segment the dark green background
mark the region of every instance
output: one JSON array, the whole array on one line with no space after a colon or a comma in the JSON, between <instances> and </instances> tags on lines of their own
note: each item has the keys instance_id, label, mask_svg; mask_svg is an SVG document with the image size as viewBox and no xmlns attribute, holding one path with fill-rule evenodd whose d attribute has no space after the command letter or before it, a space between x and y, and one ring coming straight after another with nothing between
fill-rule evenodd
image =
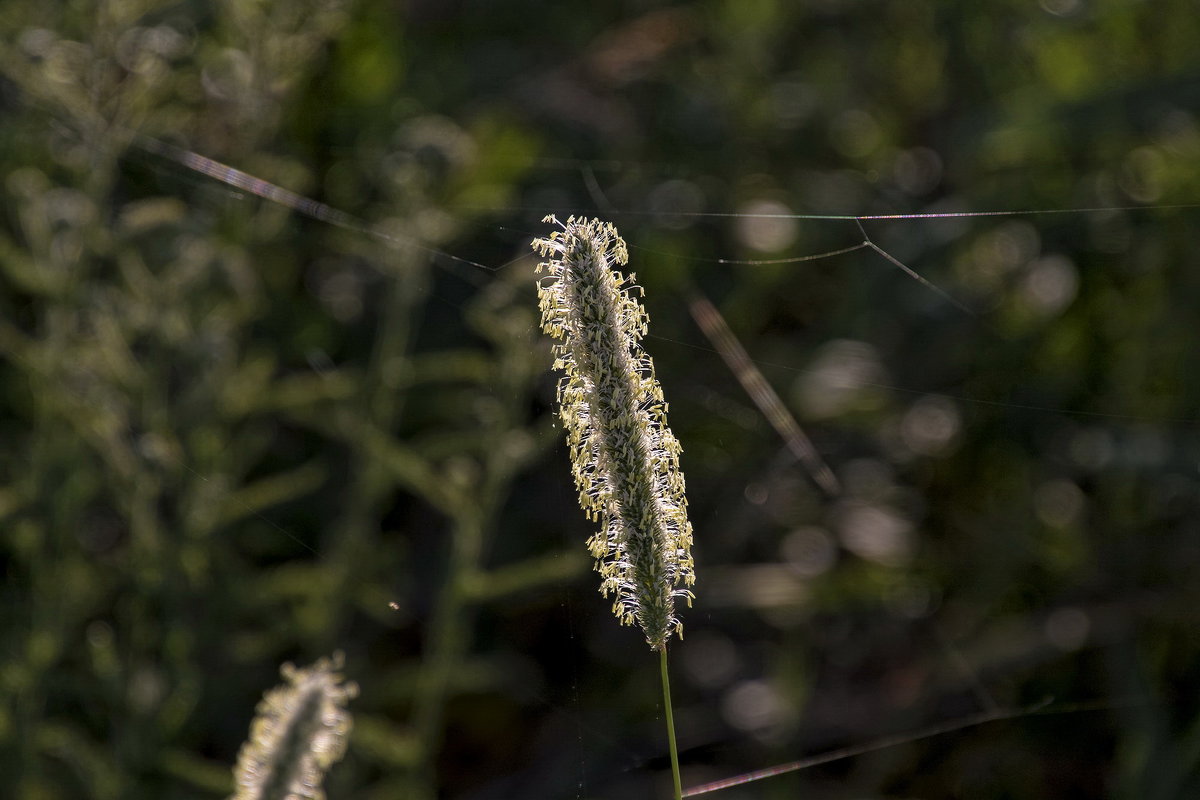
<instances>
[{"instance_id":1,"label":"dark green background","mask_svg":"<svg viewBox=\"0 0 1200 800\"><path fill-rule=\"evenodd\" d=\"M669 792L655 658L598 595L553 406L549 345L538 332L529 239L547 232L543 214L601 213L625 235L651 317L650 351L684 450L699 582L671 663L686 786L987 711L1053 701L1039 713L917 741L712 795L724 798L1185 798L1200 795L1200 560L1197 209L1162 206L1200 202L1200 15L1192 0L926 2L379 2L5 2L0 19L0 754L1 796L22 799L223 797L256 702L286 660L308 663L339 649L360 692L349 754L326 781L330 798L653 798ZM690 319L686 299L693 286L712 300L844 484L837 498L821 494ZM369 221L370 233L320 222L215 181L145 148L149 136L218 160ZM965 312L867 249L809 262L742 265L851 247L863 239L854 222L720 216L1042 210L1070 212L864 223L872 240L972 310Z\"/></svg>"}]
</instances>

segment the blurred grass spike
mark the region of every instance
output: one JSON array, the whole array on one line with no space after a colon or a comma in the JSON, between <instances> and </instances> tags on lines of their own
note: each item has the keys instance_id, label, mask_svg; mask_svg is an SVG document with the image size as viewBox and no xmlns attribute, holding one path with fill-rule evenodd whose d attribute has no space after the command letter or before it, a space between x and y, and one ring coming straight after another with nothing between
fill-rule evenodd
<instances>
[{"instance_id":1,"label":"blurred grass spike","mask_svg":"<svg viewBox=\"0 0 1200 800\"><path fill-rule=\"evenodd\" d=\"M760 411L783 439L789 449L829 497L837 497L841 491L840 482L769 383L755 364L716 307L697 290L691 290L687 305L692 317Z\"/></svg>"},{"instance_id":2,"label":"blurred grass spike","mask_svg":"<svg viewBox=\"0 0 1200 800\"><path fill-rule=\"evenodd\" d=\"M230 800L323 800L325 795L321 787L325 772L344 755L352 721L345 704L358 693L357 685L346 682L337 671L343 666L341 653L321 660L309 667L300 669L287 662L280 670L287 682L266 693L257 707L249 738L240 751L234 774L236 789Z\"/></svg>"},{"instance_id":3,"label":"blurred grass spike","mask_svg":"<svg viewBox=\"0 0 1200 800\"><path fill-rule=\"evenodd\" d=\"M686 513L685 482L679 466L680 445L667 426L665 401L650 358L638 343L647 330L648 315L633 294L639 290L633 274L625 276L618 268L628 263L627 248L614 227L597 219L569 218L565 226L551 215L544 219L563 228L531 243L545 260L537 268L547 272L538 285L542 329L556 340L554 367L566 372L558 387L559 414L565 426L580 503L589 519L601 521L601 529L587 542L602 578L601 593L614 596L613 610L622 624L639 624L652 650L663 651L670 635L683 629L673 607L677 597L691 602L694 581L691 526Z\"/></svg>"}]
</instances>

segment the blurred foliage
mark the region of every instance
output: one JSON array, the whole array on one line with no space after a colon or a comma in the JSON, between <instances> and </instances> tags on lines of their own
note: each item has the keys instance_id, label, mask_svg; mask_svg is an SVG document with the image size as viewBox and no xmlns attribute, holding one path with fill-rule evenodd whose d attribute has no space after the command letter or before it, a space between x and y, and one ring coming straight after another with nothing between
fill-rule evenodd
<instances>
[{"instance_id":1,"label":"blurred foliage","mask_svg":"<svg viewBox=\"0 0 1200 800\"><path fill-rule=\"evenodd\" d=\"M330 798L652 797L669 785L653 664L638 634L612 624L583 549L591 528L575 506L560 430L553 425L549 345L538 336L529 243L544 213L599 212L619 225L651 312L651 351L682 443L696 536L697 598L672 661L686 785L977 712L1056 699L1045 710L721 792L720 797L1196 797L1200 792L1198 435L1200 274L1194 267L1196 209L1164 207L1200 202L1200 18L1190 0L999 0L989 3L716 0L595 4L459 0L273 0L163 3L152 0L7 0L0 21L0 565L0 763L11 798L219 798L231 792L230 770L257 701L284 660L308 663L339 648L360 691L348 756L325 782ZM712 299L838 475L845 493L830 499L815 488L686 315L693 286ZM370 221L391 240L313 220L215 181L145 148L146 136L173 143ZM868 250L809 262L745 264L852 247L863 239L855 223L778 215L1104 209L863 223L872 240L975 311L964 313Z\"/></svg>"}]
</instances>

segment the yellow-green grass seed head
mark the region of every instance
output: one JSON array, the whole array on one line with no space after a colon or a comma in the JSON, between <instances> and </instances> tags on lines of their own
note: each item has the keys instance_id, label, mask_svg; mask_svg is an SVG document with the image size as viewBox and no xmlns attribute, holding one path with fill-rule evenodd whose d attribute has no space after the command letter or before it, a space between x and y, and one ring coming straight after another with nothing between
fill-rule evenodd
<instances>
[{"instance_id":1,"label":"yellow-green grass seed head","mask_svg":"<svg viewBox=\"0 0 1200 800\"><path fill-rule=\"evenodd\" d=\"M532 243L544 260L537 268L546 272L538 285L542 329L556 340L554 366L565 373L558 386L559 415L565 427L580 503L589 519L601 522L601 529L587 542L601 577L601 593L614 597L613 611L622 624L639 624L653 650L662 649L671 635L683 629L674 609L676 598L691 602L694 580L691 525L687 517L684 479L679 467L680 445L667 426L665 401L650 358L640 346L649 318L635 295L641 291L632 274L627 277L619 270L628 262L627 247L611 223L571 217L564 225L551 215L543 221L557 223L561 229Z\"/></svg>"},{"instance_id":2,"label":"yellow-green grass seed head","mask_svg":"<svg viewBox=\"0 0 1200 800\"><path fill-rule=\"evenodd\" d=\"M241 749L234 773L235 793L229 800L322 800L325 796L321 787L325 773L344 754L352 721L345 704L357 694L357 685L345 682L339 673L341 658L335 654L334 659L322 659L312 666L300 669L286 663L280 670L286 682L266 693L257 707L249 738Z\"/></svg>"}]
</instances>

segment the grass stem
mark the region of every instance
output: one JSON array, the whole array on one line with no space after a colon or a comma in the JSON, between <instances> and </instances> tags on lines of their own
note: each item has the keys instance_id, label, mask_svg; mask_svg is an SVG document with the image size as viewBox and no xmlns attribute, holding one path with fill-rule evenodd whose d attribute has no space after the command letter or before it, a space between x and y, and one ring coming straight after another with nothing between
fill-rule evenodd
<instances>
[{"instance_id":1,"label":"grass stem","mask_svg":"<svg viewBox=\"0 0 1200 800\"><path fill-rule=\"evenodd\" d=\"M682 800L682 788L677 746L669 684L667 656L667 648L664 644L659 650L660 654L661 678L663 690L665 715L667 724L669 746L674 787L674 800Z\"/></svg>"}]
</instances>

